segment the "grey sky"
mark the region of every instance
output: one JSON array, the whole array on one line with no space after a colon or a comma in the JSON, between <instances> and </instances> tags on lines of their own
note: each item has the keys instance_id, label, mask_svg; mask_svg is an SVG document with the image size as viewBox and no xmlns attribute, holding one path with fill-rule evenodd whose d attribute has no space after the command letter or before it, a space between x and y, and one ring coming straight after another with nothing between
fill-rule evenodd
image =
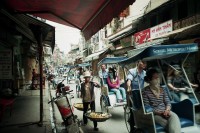
<instances>
[{"instance_id":1,"label":"grey sky","mask_svg":"<svg viewBox=\"0 0 200 133\"><path fill-rule=\"evenodd\" d=\"M70 51L71 47L70 48L70 44L77 44L79 42L80 36L80 30L78 30L78 29L67 26L60 24L50 21L47 21L47 23L55 27L55 41L58 46L60 49L62 51L66 53Z\"/></svg>"}]
</instances>

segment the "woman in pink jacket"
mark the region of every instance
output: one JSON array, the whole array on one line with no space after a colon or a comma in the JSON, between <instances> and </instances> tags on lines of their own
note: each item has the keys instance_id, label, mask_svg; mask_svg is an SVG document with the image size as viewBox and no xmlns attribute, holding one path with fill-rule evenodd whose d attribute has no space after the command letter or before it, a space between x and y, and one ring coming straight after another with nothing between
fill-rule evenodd
<instances>
[{"instance_id":1,"label":"woman in pink jacket","mask_svg":"<svg viewBox=\"0 0 200 133\"><path fill-rule=\"evenodd\" d=\"M126 102L126 92L124 88L122 87L120 87L120 81L118 76L117 71L115 67L111 68L109 68L109 72L107 80L108 86L110 91L115 93L116 94L117 102Z\"/></svg>"}]
</instances>

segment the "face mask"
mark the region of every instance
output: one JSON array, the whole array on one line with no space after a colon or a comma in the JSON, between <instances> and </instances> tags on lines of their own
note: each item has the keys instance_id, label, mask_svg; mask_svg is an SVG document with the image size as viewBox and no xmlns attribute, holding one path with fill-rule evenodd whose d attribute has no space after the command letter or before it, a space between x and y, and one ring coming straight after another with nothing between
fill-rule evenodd
<instances>
[{"instance_id":1,"label":"face mask","mask_svg":"<svg viewBox=\"0 0 200 133\"><path fill-rule=\"evenodd\" d=\"M160 84L160 79L158 78L156 79L155 79L151 81L150 82L151 85L154 86L159 86Z\"/></svg>"},{"instance_id":2,"label":"face mask","mask_svg":"<svg viewBox=\"0 0 200 133\"><path fill-rule=\"evenodd\" d=\"M110 80L111 79L113 79L113 73L109 73Z\"/></svg>"}]
</instances>

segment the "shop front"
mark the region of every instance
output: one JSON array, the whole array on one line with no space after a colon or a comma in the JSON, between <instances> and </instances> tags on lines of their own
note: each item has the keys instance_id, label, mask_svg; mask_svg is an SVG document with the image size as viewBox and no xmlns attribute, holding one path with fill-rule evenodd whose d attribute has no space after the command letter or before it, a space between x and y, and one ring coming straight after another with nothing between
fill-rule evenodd
<instances>
[{"instance_id":1,"label":"shop front","mask_svg":"<svg viewBox=\"0 0 200 133\"><path fill-rule=\"evenodd\" d=\"M0 48L0 91L3 91L5 89L11 89L12 94L15 93L17 94L22 92L25 88L26 85L31 84L32 73L31 73L34 68L39 71L38 54L38 49L37 42L30 28L30 24L37 25L38 25L44 28L43 32L47 32L47 35L43 37L46 39L42 42L44 47L48 46L53 48L55 44L55 28L30 16L22 14L17 14L13 15L6 11L2 9L0 12Z\"/></svg>"},{"instance_id":2,"label":"shop front","mask_svg":"<svg viewBox=\"0 0 200 133\"><path fill-rule=\"evenodd\" d=\"M12 77L13 73L12 68L12 50L10 49L6 49L8 48L2 47L0 44L0 86L1 90L3 89L7 89L4 91L1 91L1 95L3 93L5 95L9 95L10 92L11 94L11 90L13 87L13 82Z\"/></svg>"},{"instance_id":3,"label":"shop front","mask_svg":"<svg viewBox=\"0 0 200 133\"><path fill-rule=\"evenodd\" d=\"M13 75L17 74L17 71L13 71L13 52L13 48L16 44L17 40L14 35L10 32L7 30L11 28L10 26L12 22L8 21L7 20L0 12L0 95L9 95L12 91L13 86L14 88L14 82L13 77L14 79ZM6 21L7 21L7 23L3 23Z\"/></svg>"},{"instance_id":4,"label":"shop front","mask_svg":"<svg viewBox=\"0 0 200 133\"><path fill-rule=\"evenodd\" d=\"M152 45L166 45L183 44L188 45L186 44L196 43L200 44L200 24L197 20L195 21L196 23L188 23L190 22L194 22L194 21L185 21L189 19L184 19L186 20L182 20L174 22L171 20L167 21L163 23L147 29L134 34L134 43L136 48L139 49L143 48L144 47L148 47ZM195 74L200 68L200 62L199 58L200 56L200 52L197 52L197 53L189 55L188 59L185 64L184 66L189 79L193 82L195 81ZM182 27L180 27L180 24L183 24L182 25ZM187 24L184 23L188 22ZM177 26L178 24L179 24L179 26Z\"/></svg>"}]
</instances>

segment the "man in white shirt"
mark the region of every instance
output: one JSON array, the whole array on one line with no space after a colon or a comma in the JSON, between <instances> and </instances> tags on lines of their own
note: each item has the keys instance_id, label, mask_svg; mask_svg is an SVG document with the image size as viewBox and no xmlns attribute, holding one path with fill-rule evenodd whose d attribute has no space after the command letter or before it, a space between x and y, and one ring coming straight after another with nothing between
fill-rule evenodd
<instances>
[{"instance_id":1,"label":"man in white shirt","mask_svg":"<svg viewBox=\"0 0 200 133\"><path fill-rule=\"evenodd\" d=\"M101 85L107 84L108 73L108 69L107 69L105 64L102 64L101 66L101 70L99 72L99 76L101 81Z\"/></svg>"}]
</instances>

